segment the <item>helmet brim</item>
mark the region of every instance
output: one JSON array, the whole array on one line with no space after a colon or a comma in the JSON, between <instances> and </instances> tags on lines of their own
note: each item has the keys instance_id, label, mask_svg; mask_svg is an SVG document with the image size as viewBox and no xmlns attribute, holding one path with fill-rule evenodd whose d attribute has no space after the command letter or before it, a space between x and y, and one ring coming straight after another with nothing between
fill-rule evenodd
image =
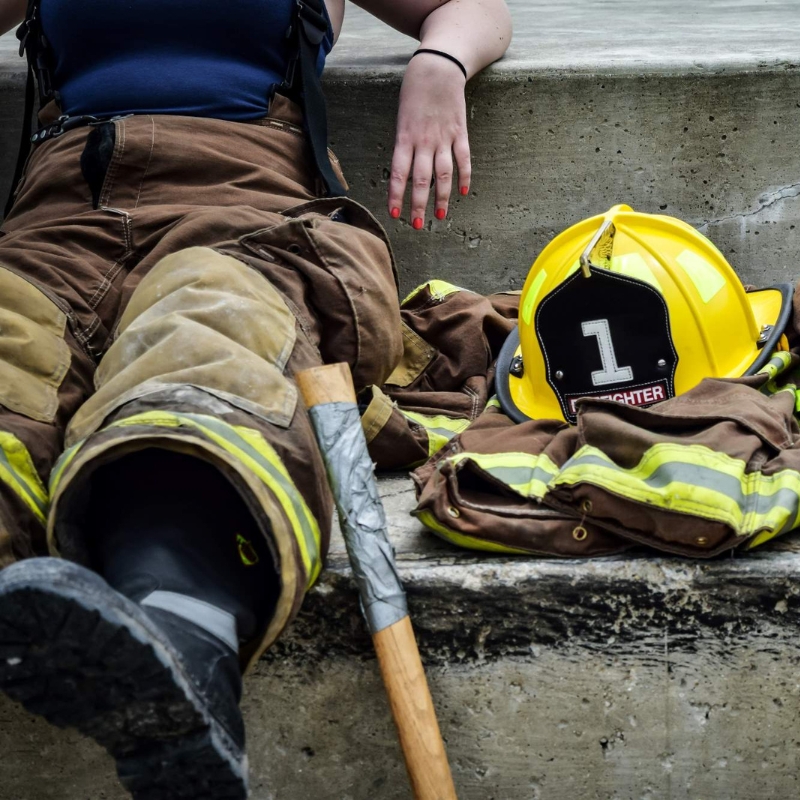
<instances>
[{"instance_id":1,"label":"helmet brim","mask_svg":"<svg viewBox=\"0 0 800 800\"><path fill-rule=\"evenodd\" d=\"M533 418L524 413L515 402L511 382L522 380L511 374L511 361L521 352L519 328L517 325L506 339L498 356L496 365L495 382L496 392L503 412L515 422L519 423L527 421Z\"/></svg>"},{"instance_id":2,"label":"helmet brim","mask_svg":"<svg viewBox=\"0 0 800 800\"><path fill-rule=\"evenodd\" d=\"M769 361L788 325L791 317L793 304L794 286L789 283L780 283L766 289L750 291L746 294L757 324L761 331L770 326L771 330L756 359L744 373L744 375L753 375L758 373Z\"/></svg>"}]
</instances>

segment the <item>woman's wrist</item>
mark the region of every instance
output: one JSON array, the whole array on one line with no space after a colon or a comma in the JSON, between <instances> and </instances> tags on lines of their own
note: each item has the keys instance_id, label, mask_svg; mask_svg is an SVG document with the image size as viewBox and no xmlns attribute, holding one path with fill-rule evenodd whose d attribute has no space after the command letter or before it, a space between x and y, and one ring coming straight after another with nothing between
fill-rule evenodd
<instances>
[{"instance_id":1,"label":"woman's wrist","mask_svg":"<svg viewBox=\"0 0 800 800\"><path fill-rule=\"evenodd\" d=\"M468 80L468 75L467 70L463 63L455 56L445 51L433 48L419 47L414 53L411 58L421 55L433 55L447 60L456 65L463 74L465 81Z\"/></svg>"},{"instance_id":2,"label":"woman's wrist","mask_svg":"<svg viewBox=\"0 0 800 800\"><path fill-rule=\"evenodd\" d=\"M426 79L434 81L441 86L445 83L452 86L465 87L467 80L463 71L456 63L437 54L423 52L416 55L417 50L407 64L404 80L408 80L413 75L415 80L421 79L424 83Z\"/></svg>"}]
</instances>

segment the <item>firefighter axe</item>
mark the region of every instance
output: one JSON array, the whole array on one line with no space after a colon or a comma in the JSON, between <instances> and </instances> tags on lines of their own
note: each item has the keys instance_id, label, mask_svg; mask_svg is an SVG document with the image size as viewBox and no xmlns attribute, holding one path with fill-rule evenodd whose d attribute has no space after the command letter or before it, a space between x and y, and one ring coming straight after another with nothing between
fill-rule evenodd
<instances>
[{"instance_id":1,"label":"firefighter axe","mask_svg":"<svg viewBox=\"0 0 800 800\"><path fill-rule=\"evenodd\" d=\"M408 612L405 593L396 570L393 549L388 539L386 519L361 423L349 366L341 363L304 370L295 376L309 413L325 464L328 479L336 505L352 570L359 588L361 604L373 641L413 791L416 800L457 800L448 761Z\"/></svg>"}]
</instances>

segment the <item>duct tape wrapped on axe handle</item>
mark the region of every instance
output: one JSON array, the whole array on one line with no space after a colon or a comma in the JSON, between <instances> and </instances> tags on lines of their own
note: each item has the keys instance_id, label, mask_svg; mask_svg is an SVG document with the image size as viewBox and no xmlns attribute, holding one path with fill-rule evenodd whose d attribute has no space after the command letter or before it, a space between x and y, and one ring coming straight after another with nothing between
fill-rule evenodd
<instances>
[{"instance_id":1,"label":"duct tape wrapped on axe handle","mask_svg":"<svg viewBox=\"0 0 800 800\"><path fill-rule=\"evenodd\" d=\"M358 407L352 403L331 403L311 408L309 412L320 447L326 461L326 468L338 511L342 530L348 532L345 541L354 577L359 587L361 607L371 634L375 634L408 616L406 596L396 568L393 548L388 538L385 512L373 477L374 467L363 443L363 435Z\"/></svg>"}]
</instances>

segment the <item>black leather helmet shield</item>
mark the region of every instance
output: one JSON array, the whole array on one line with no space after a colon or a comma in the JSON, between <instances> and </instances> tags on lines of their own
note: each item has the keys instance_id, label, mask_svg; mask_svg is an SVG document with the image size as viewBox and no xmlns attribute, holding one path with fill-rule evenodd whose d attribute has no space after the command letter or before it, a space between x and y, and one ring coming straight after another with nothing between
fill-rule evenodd
<instances>
[{"instance_id":1,"label":"black leather helmet shield","mask_svg":"<svg viewBox=\"0 0 800 800\"><path fill-rule=\"evenodd\" d=\"M566 419L575 424L577 416L577 400L583 397L603 398L638 406L647 406L674 396L674 379L678 358L672 339L667 305L660 292L645 282L603 269L591 268L591 277L585 277L580 269L543 299L536 311L535 328L546 366L546 380L556 394Z\"/></svg>"}]
</instances>

